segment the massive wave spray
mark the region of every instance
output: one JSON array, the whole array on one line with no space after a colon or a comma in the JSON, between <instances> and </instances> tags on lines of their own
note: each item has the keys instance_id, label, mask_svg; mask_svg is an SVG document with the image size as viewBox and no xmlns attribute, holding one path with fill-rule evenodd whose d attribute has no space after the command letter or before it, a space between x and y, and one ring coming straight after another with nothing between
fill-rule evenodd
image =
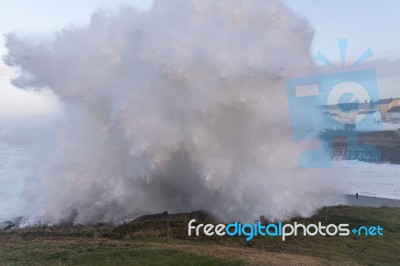
<instances>
[{"instance_id":1,"label":"massive wave spray","mask_svg":"<svg viewBox=\"0 0 400 266\"><path fill-rule=\"evenodd\" d=\"M31 221L40 220L48 225L67 221L84 224L100 222L118 222L134 214L164 211L187 211L205 209L227 219L253 219L260 215L275 219L309 215L328 202L331 196L342 190L337 179L322 171L297 168L298 156L306 147L292 141L284 81L291 76L300 76L312 69L312 61L309 54L312 32L306 21L298 18L277 1L199 1L175 0L170 1L156 1L150 11L141 14L131 7L122 8L117 12L96 12L88 26L67 28L46 39L23 38L9 33L7 38L8 55L5 60L8 65L20 67L20 76L13 81L19 87L35 90L49 88L58 96L64 107L64 114L58 123L56 137L34 155L41 162L32 174L23 194L27 201L25 215Z\"/></svg>"}]
</instances>

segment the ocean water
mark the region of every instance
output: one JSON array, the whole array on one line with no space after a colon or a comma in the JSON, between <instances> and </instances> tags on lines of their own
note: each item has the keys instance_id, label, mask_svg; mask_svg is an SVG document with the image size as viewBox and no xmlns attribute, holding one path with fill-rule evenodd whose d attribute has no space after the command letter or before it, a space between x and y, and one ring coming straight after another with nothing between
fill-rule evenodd
<instances>
[{"instance_id":1,"label":"ocean water","mask_svg":"<svg viewBox=\"0 0 400 266\"><path fill-rule=\"evenodd\" d=\"M24 200L22 196L23 192L23 184L26 177L26 168L25 170L23 164L20 159L22 155L26 152L26 148L19 146L13 146L11 147L4 143L0 143L0 221L6 218L9 218L20 213L22 208L24 204Z\"/></svg>"},{"instance_id":2,"label":"ocean water","mask_svg":"<svg viewBox=\"0 0 400 266\"><path fill-rule=\"evenodd\" d=\"M356 161L336 161L333 166L342 169L350 183L350 189L352 194L358 193L361 195L395 199L400 199L400 165L394 164L379 164Z\"/></svg>"},{"instance_id":3,"label":"ocean water","mask_svg":"<svg viewBox=\"0 0 400 266\"><path fill-rule=\"evenodd\" d=\"M349 181L351 193L358 193L361 195L381 197L395 199L400 199L400 165L384 164L378 164L355 161L336 161L334 165L340 172L345 174ZM16 145L10 146L0 142L0 221L6 219L22 215L26 201L23 196L29 173L29 169L24 168L24 163L20 160L27 151L25 147ZM348 193L347 190L342 193Z\"/></svg>"}]
</instances>

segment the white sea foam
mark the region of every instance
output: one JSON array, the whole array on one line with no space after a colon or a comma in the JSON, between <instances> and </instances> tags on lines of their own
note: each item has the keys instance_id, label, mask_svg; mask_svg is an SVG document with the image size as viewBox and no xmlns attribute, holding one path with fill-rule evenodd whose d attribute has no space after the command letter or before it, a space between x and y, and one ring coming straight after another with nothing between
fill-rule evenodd
<instances>
[{"instance_id":1,"label":"white sea foam","mask_svg":"<svg viewBox=\"0 0 400 266\"><path fill-rule=\"evenodd\" d=\"M306 144L294 142L291 137L285 82L288 78L302 76L313 71L312 59L309 53L313 32L305 20L297 17L279 2L271 0L198 1L173 0L156 2L148 13L140 13L131 8L123 8L115 13L99 12L93 15L90 25L81 28L69 27L46 39L38 39L10 34L5 37L9 54L5 60L7 64L19 67L21 75L13 82L17 86L33 90L45 88L53 91L64 107L64 115L57 121L55 138L36 136L40 144L30 145L27 158L36 159L35 164L26 159L32 167L21 195L27 203L23 213L31 221L40 220L44 223L57 223L68 221L84 224L96 222L117 222L132 214L165 211L188 211L202 209L216 213L223 218L249 220L264 215L271 219L281 219L299 215L309 216L322 206L332 203L332 198L346 189L346 180L333 170L298 169L298 159L301 152L308 148Z\"/></svg>"}]
</instances>

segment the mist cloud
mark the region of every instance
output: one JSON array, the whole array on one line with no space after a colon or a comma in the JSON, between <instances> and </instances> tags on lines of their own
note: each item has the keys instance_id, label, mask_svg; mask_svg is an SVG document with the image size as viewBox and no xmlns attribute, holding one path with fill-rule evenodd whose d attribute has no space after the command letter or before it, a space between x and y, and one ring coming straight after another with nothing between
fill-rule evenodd
<instances>
[{"instance_id":1,"label":"mist cloud","mask_svg":"<svg viewBox=\"0 0 400 266\"><path fill-rule=\"evenodd\" d=\"M297 168L298 155L308 146L292 142L285 88L285 79L314 71L309 51L313 33L306 21L297 17L277 1L156 1L148 13L140 13L128 6L114 13L103 12L94 13L89 26L67 28L46 39L35 39L8 34L7 39L8 54L6 64L21 68L21 74L13 83L19 87L34 90L50 87L64 105L64 115L57 125L56 137L31 155L36 158L41 158L41 162L32 172L31 180L26 187L23 196L27 201L25 216L32 222L39 219L44 223L59 223L65 221L86 224L100 222L119 222L136 213L188 211L202 209L213 212L225 219L253 219L263 214L272 219L285 219L296 215L309 216L318 208L330 203L331 197L344 190L340 178L327 171Z\"/></svg>"}]
</instances>

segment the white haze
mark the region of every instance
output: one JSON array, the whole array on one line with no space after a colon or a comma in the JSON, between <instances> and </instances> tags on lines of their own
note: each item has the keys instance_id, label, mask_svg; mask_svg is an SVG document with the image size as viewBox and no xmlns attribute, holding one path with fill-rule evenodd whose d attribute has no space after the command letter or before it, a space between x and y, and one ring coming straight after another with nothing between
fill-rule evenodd
<instances>
[{"instance_id":1,"label":"white haze","mask_svg":"<svg viewBox=\"0 0 400 266\"><path fill-rule=\"evenodd\" d=\"M128 6L114 13L100 12L93 15L89 26L80 28L70 27L46 39L36 39L8 34L6 43L9 53L5 60L8 65L20 67L21 74L13 83L18 86L30 90L52 89L64 106L64 114L56 126L55 136L43 133L30 148L29 155L25 162L32 165L22 195L26 203L22 213L30 224L38 220L46 224L69 222L85 224L101 222L119 222L133 215L164 211L181 212L202 209L212 212L224 219L250 220L264 214L271 219L284 219L298 215L306 217L333 200L346 187L340 177L328 171L297 168L298 155L308 147L291 140L290 126L285 86L285 79L311 73L313 66L309 51L313 33L306 21L297 17L279 2L262 0L244 1L200 1L175 0L171 1L156 1L149 12L141 13Z\"/></svg>"}]
</instances>

